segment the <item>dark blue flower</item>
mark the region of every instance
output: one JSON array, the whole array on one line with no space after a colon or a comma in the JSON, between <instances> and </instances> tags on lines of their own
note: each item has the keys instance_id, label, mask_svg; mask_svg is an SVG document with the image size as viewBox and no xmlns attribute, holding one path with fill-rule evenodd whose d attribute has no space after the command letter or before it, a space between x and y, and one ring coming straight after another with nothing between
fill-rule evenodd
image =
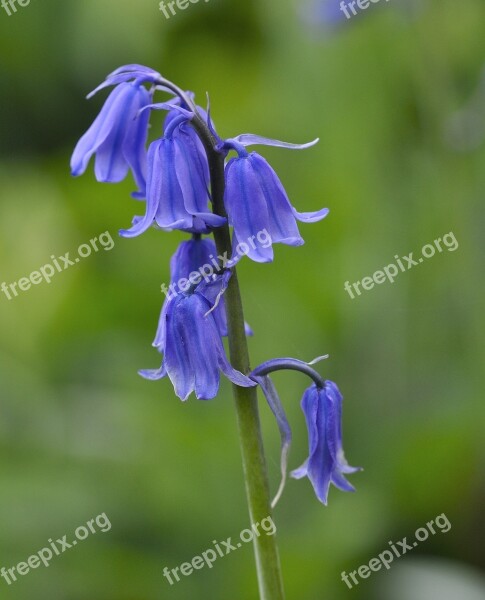
<instances>
[{"instance_id":1,"label":"dark blue flower","mask_svg":"<svg viewBox=\"0 0 485 600\"><path fill-rule=\"evenodd\" d=\"M327 500L330 482L343 491L355 491L353 486L345 479L344 474L353 473L361 469L349 466L345 458L342 445L341 421L342 417L342 396L336 384L330 381L325 381L325 387L321 388L314 384L305 391L301 404L306 420L309 437L309 457L301 467L290 474L297 479L307 476L310 480L318 498L323 504L327 504Z\"/></svg>"},{"instance_id":2,"label":"dark blue flower","mask_svg":"<svg viewBox=\"0 0 485 600\"><path fill-rule=\"evenodd\" d=\"M162 137L151 144L148 151L147 195L146 212L143 218L136 218L131 228L120 232L123 237L134 237L144 232L154 224L163 229L179 229L193 233L208 233L211 228L223 225L226 219L212 213L209 207L209 177L207 161L193 135L181 128L191 117L191 113L179 107L179 116L170 119ZM170 104L161 104L166 109Z\"/></svg>"},{"instance_id":3,"label":"dark blue flower","mask_svg":"<svg viewBox=\"0 0 485 600\"><path fill-rule=\"evenodd\" d=\"M124 180L130 168L139 190L134 196L145 197L146 158L146 147L149 114L145 112L139 114L141 110L152 102L152 92L147 91L143 85L144 82L154 83L160 76L157 72L139 65L129 65L115 71L96 89L88 97L107 86L116 85L106 101L98 116L88 130L78 142L71 158L71 172L76 176L84 173L92 156L95 155L95 176L98 181L115 183Z\"/></svg>"},{"instance_id":4,"label":"dark blue flower","mask_svg":"<svg viewBox=\"0 0 485 600\"><path fill-rule=\"evenodd\" d=\"M212 282L217 275L221 273L221 265L219 261L215 244L213 240L207 237L194 236L189 240L181 242L170 262L170 286L162 285L162 290L167 296L162 308L157 332L153 345L161 351L165 334L165 315L170 298L177 294L186 292L203 281L208 284ZM217 307L212 311L221 336L228 336L224 297L222 295ZM251 329L246 323L246 335L254 335Z\"/></svg>"},{"instance_id":5,"label":"dark blue flower","mask_svg":"<svg viewBox=\"0 0 485 600\"><path fill-rule=\"evenodd\" d=\"M170 263L171 282L175 284L184 279L188 280L191 273L197 272L207 264L207 268L203 270L208 278L218 270L216 243L209 237L194 236L189 240L181 242L176 252L171 258ZM197 283L199 283L203 275L201 275Z\"/></svg>"},{"instance_id":6,"label":"dark blue flower","mask_svg":"<svg viewBox=\"0 0 485 600\"><path fill-rule=\"evenodd\" d=\"M202 281L205 276L205 282L210 283L212 276L218 268L216 247L213 239L196 236L189 240L181 242L175 253L170 260L170 286L161 286L167 297L163 305L153 346L158 348L162 353L165 334L166 313L170 299L176 295L187 291ZM227 335L227 326L223 298L213 312L222 337Z\"/></svg>"},{"instance_id":7,"label":"dark blue flower","mask_svg":"<svg viewBox=\"0 0 485 600\"><path fill-rule=\"evenodd\" d=\"M185 146L188 158L195 163L197 171L201 174L205 187L205 193L209 188L210 182L209 167L206 152L199 136L194 129L189 123L190 118L186 121L179 119L180 115L180 108L189 112L190 108L177 97L165 104L155 104L151 108L165 108L171 105L174 107L167 114L164 123L164 131L171 128L173 132L173 137L178 138L183 146ZM208 119L207 113L201 106L195 105L198 112L207 123ZM185 95L193 101L195 98L195 94L188 90ZM207 195L203 193L200 198L206 199Z\"/></svg>"},{"instance_id":8,"label":"dark blue flower","mask_svg":"<svg viewBox=\"0 0 485 600\"><path fill-rule=\"evenodd\" d=\"M280 487L272 505L275 505L282 493L285 484L287 459L292 436L290 427L284 410L269 374L281 370L296 370L310 377L315 383L305 391L301 405L306 418L309 435L309 457L301 467L290 474L296 479L308 476L320 501L326 505L330 483L345 491L354 491L354 489L344 477L344 473L352 473L361 469L349 466L345 459L342 446L341 422L342 416L342 397L336 385L330 381L325 381L311 366L329 356L328 355L318 357L310 363L291 358L278 358L270 360L258 366L251 372L250 377L259 384L277 421L281 437L281 467L282 477Z\"/></svg>"},{"instance_id":9,"label":"dark blue flower","mask_svg":"<svg viewBox=\"0 0 485 600\"><path fill-rule=\"evenodd\" d=\"M302 245L304 241L300 235L296 221L313 222L323 219L328 213L328 209L307 213L300 213L291 205L285 190L276 173L265 159L255 152L248 154L244 146L255 144L272 145L289 148L305 148L314 144L295 145L266 139L251 135L242 135L237 138L225 141L221 146L226 150L232 149L237 151L238 157L230 159L226 167L226 179L225 204L230 223L234 229L234 248L240 243L246 243L251 240L255 240L260 232L267 231L273 242L296 246ZM273 260L273 252L272 245L264 245L250 242L247 254L255 262L269 262Z\"/></svg>"},{"instance_id":10,"label":"dark blue flower","mask_svg":"<svg viewBox=\"0 0 485 600\"><path fill-rule=\"evenodd\" d=\"M216 396L219 388L221 370L234 384L244 387L253 387L256 383L232 367L226 357L219 329L213 312L222 294L230 272L227 272L209 284L202 282L192 291L178 294L168 300L164 314L163 337L160 341L160 345L163 350L163 361L160 370L145 370L139 372L144 378L156 380L168 376L173 384L177 396L185 401L194 390L198 399L211 399Z\"/></svg>"}]
</instances>

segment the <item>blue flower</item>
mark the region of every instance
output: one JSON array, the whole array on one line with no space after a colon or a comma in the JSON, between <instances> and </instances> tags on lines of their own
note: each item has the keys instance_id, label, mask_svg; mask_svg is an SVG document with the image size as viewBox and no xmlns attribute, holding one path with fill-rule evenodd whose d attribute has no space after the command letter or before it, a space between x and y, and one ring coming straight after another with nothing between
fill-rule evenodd
<instances>
[{"instance_id":1,"label":"blue flower","mask_svg":"<svg viewBox=\"0 0 485 600\"><path fill-rule=\"evenodd\" d=\"M207 208L207 200L210 181L209 167L206 152L199 136L189 122L192 116L190 113L182 113L188 116L187 120L180 119L181 109L185 111L190 111L190 108L177 97L166 103L156 104L150 108L159 108L164 109L171 105L174 106L167 113L164 124L164 131L173 130L173 137L178 138L181 146L185 148L185 152L187 159L195 164L195 168L197 172L197 179L202 179L204 185L204 189L200 195L200 199L205 202L205 207L202 203L199 208L203 209ZM201 107L196 104L196 108L201 117L207 122L208 118L207 112ZM191 100L195 100L195 94L188 90L186 94ZM188 231L191 233L209 233L210 231L205 232L197 231Z\"/></svg>"},{"instance_id":2,"label":"blue flower","mask_svg":"<svg viewBox=\"0 0 485 600\"><path fill-rule=\"evenodd\" d=\"M285 485L287 460L292 437L291 430L285 412L269 374L281 370L296 370L310 377L315 383L305 391L301 404L306 418L309 435L309 457L301 467L290 474L297 479L308 476L320 501L327 505L328 490L331 482L342 491L355 491L350 483L345 479L344 474L359 471L360 468L350 467L345 459L342 446L341 422L342 416L342 397L336 385L330 381L325 381L311 366L329 356L325 354L308 363L292 358L276 358L261 364L252 371L249 376L260 385L270 408L276 419L280 431L281 441L281 469L282 477L280 486L272 505L276 504L282 493Z\"/></svg>"},{"instance_id":3,"label":"blue flower","mask_svg":"<svg viewBox=\"0 0 485 600\"><path fill-rule=\"evenodd\" d=\"M187 123L193 114L178 106L179 115L169 119L165 127L164 136L151 144L148 151L147 195L146 214L141 218L137 217L129 230L123 230L119 233L125 237L134 237L144 232L154 224L160 228L169 230L178 229L193 233L207 233L214 227L219 227L225 223L226 219L212 213L209 208L209 176L207 160L195 138L196 134L189 133ZM164 104L150 106L168 108L174 105Z\"/></svg>"},{"instance_id":4,"label":"blue flower","mask_svg":"<svg viewBox=\"0 0 485 600\"><path fill-rule=\"evenodd\" d=\"M146 111L139 115L139 111L152 102L152 93L146 90L142 83L149 82L154 83L160 76L157 72L139 65L129 65L112 72L103 83L87 97L90 97L105 86L116 85L106 101L98 116L88 130L77 143L71 159L71 170L73 175L77 176L84 173L92 156L95 155L95 176L99 182L121 182L131 170L139 190L134 197L145 197L146 145L149 115Z\"/></svg>"},{"instance_id":5,"label":"blue flower","mask_svg":"<svg viewBox=\"0 0 485 600\"><path fill-rule=\"evenodd\" d=\"M163 334L160 343L164 356L160 370L145 370L139 372L145 378L155 380L168 376L174 387L177 396L185 401L194 390L198 399L211 399L216 396L219 388L221 370L234 384L244 387L253 387L256 383L232 367L226 357L219 329L213 312L224 290L230 272L227 272L209 284L202 282L192 291L178 294L167 301L164 317Z\"/></svg>"},{"instance_id":6,"label":"blue flower","mask_svg":"<svg viewBox=\"0 0 485 600\"><path fill-rule=\"evenodd\" d=\"M314 144L295 145L266 139L251 135L241 135L236 138L227 140L221 144L221 149L237 151L238 157L232 158L227 164L225 172L226 181L225 204L230 223L234 229L234 246L254 240L261 231L268 231L273 242L296 246L302 245L304 241L300 235L296 221L315 222L324 218L330 212L326 208L316 212L300 213L291 205L285 190L276 173L264 158L255 152L248 154L244 146L255 144L272 145L297 149L309 147ZM256 262L269 262L273 260L272 244L264 247L260 244L251 243L247 255Z\"/></svg>"},{"instance_id":7,"label":"blue flower","mask_svg":"<svg viewBox=\"0 0 485 600\"><path fill-rule=\"evenodd\" d=\"M325 381L325 387L321 388L314 384L305 391L302 399L301 406L305 415L309 437L309 457L301 467L290 474L297 479L307 476L310 480L318 498L323 504L327 504L327 500L330 482L343 491L355 491L354 487L345 479L344 474L353 473L361 469L349 466L344 456L342 444L341 422L342 416L342 396L336 384L330 381Z\"/></svg>"},{"instance_id":8,"label":"blue flower","mask_svg":"<svg viewBox=\"0 0 485 600\"><path fill-rule=\"evenodd\" d=\"M208 278L218 269L217 256L217 252L215 242L209 237L194 236L189 240L181 242L176 252L171 258L170 263L171 282L175 284L184 279L189 279L190 274L197 271L206 266L204 273ZM199 281L202 277L201 274Z\"/></svg>"},{"instance_id":9,"label":"blue flower","mask_svg":"<svg viewBox=\"0 0 485 600\"><path fill-rule=\"evenodd\" d=\"M177 294L186 292L204 280L206 284L211 283L217 275L221 273L221 265L218 261L218 257L215 242L210 238L203 238L195 234L190 240L181 242L170 262L170 286L162 285L162 290L167 296L162 308L157 331L153 345L162 352L165 333L166 312L170 298ZM222 295L218 304L212 312L221 336L228 336L227 321L224 298ZM253 335L251 328L246 323L246 335Z\"/></svg>"},{"instance_id":10,"label":"blue flower","mask_svg":"<svg viewBox=\"0 0 485 600\"><path fill-rule=\"evenodd\" d=\"M343 7L352 15L347 6L347 2L340 0L306 0L302 6L300 13L304 21L313 28L323 26L331 28L335 28L349 19L343 9Z\"/></svg>"}]
</instances>

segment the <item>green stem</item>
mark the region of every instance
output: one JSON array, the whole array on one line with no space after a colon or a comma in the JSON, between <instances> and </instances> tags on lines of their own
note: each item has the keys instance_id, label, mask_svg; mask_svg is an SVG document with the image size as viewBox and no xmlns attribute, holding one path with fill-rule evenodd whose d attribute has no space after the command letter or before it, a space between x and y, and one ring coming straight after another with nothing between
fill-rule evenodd
<instances>
[{"instance_id":1,"label":"green stem","mask_svg":"<svg viewBox=\"0 0 485 600\"><path fill-rule=\"evenodd\" d=\"M234 385L232 390L234 395L250 518L253 524L260 523L264 519L272 516L270 493L260 423L256 388L245 388ZM249 357L242 303L235 267L224 296L227 315L230 357L233 367L246 374L250 372ZM260 595L260 600L284 600L284 595L278 551L275 537L263 534L254 537L254 547ZM224 202L224 157L214 149L216 141L203 120L197 114L192 122L204 145L209 162L213 210L215 214L226 217ZM227 225L214 230L214 236L218 253L231 256L232 250L229 227Z\"/></svg>"}]
</instances>

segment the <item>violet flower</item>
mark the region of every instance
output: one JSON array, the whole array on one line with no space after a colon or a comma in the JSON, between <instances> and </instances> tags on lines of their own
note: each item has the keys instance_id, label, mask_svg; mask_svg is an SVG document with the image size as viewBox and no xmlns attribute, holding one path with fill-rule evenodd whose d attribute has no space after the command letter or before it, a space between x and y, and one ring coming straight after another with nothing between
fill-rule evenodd
<instances>
[{"instance_id":1,"label":"violet flower","mask_svg":"<svg viewBox=\"0 0 485 600\"><path fill-rule=\"evenodd\" d=\"M319 388L315 383L305 391L301 403L302 409L305 415L309 437L309 456L302 466L291 473L292 478L299 479L307 476L310 480L318 498L323 504L327 505L328 492L331 483L343 491L355 491L354 487L345 479L345 474L357 472L361 468L349 466L343 453L341 424L342 416L342 396L336 384L330 381L325 381L325 388Z\"/></svg>"},{"instance_id":2,"label":"violet flower","mask_svg":"<svg viewBox=\"0 0 485 600\"><path fill-rule=\"evenodd\" d=\"M186 293L181 293L168 300L163 317L163 324L159 342L164 354L161 368L157 370L144 370L139 373L147 379L157 380L168 376L173 384L176 395L184 402L194 390L198 399L212 399L218 394L221 370L232 383L244 387L251 387L257 385L254 381L233 368L226 357L219 328L213 312L225 288L230 272L226 272L223 276L219 276L209 284L203 282L194 289Z\"/></svg>"},{"instance_id":3,"label":"violet flower","mask_svg":"<svg viewBox=\"0 0 485 600\"><path fill-rule=\"evenodd\" d=\"M154 70L138 65L128 65L111 73L101 85L88 95L89 98L105 87L115 85L99 114L90 127L77 144L71 158L71 171L74 176L82 175L86 170L91 157L95 154L95 176L98 181L114 183L122 181L131 170L138 188L134 196L140 198L145 196L146 158L146 146L149 116L146 112L139 114L141 110L152 102L152 92L145 89L143 83L153 83L162 76Z\"/></svg>"},{"instance_id":4,"label":"violet flower","mask_svg":"<svg viewBox=\"0 0 485 600\"><path fill-rule=\"evenodd\" d=\"M324 379L310 366L328 357L322 356L309 363L291 358L282 358L269 360L252 371L250 377L259 384L277 421L281 437L281 462L282 480L277 494L273 502L273 507L282 494L286 479L286 468L291 438L291 430L285 412L269 374L279 370L296 370L312 378L314 382L304 393L301 404L306 420L309 437L309 457L302 466L291 473L292 478L299 479L306 476L310 479L318 499L326 506L329 488L331 483L343 491L355 491L354 487L347 481L344 475L356 472L362 469L349 466L344 455L342 443L342 396L335 383Z\"/></svg>"},{"instance_id":5,"label":"violet flower","mask_svg":"<svg viewBox=\"0 0 485 600\"><path fill-rule=\"evenodd\" d=\"M234 150L239 154L226 164L226 187L224 200L230 223L234 228L234 237L233 246L237 247L238 243L257 238L258 233L265 230L269 232L273 243L280 243L297 247L304 243L297 226L296 220L309 223L318 221L326 217L329 211L325 208L315 212L299 213L291 204L284 188L276 173L265 159L256 152L249 153L245 150L247 145L260 144L295 149L303 149L313 145L319 140L306 144L298 145L272 140L249 134L245 134L221 143L221 147L227 151ZM248 257L257 262L270 262L274 259L272 245L264 247L259 243L249 247Z\"/></svg>"},{"instance_id":6,"label":"violet flower","mask_svg":"<svg viewBox=\"0 0 485 600\"><path fill-rule=\"evenodd\" d=\"M222 274L221 266L219 262L216 247L214 241L208 237L204 238L195 234L190 240L181 242L177 250L170 260L170 286L162 285L162 290L167 297L163 305L153 346L163 352L163 343L165 335L166 312L169 300L179 293L183 293L203 281L210 284L216 274ZM224 297L221 296L218 305L214 309L213 314L221 336L228 336ZM253 330L246 324L246 335L253 336Z\"/></svg>"},{"instance_id":7,"label":"violet flower","mask_svg":"<svg viewBox=\"0 0 485 600\"><path fill-rule=\"evenodd\" d=\"M155 224L160 228L168 230L179 229L193 233L207 233L213 228L224 224L226 219L211 212L209 208L208 175L207 160L201 157L200 149L192 136L185 129L180 131L180 126L184 124L191 118L191 114L183 108L177 107L181 114L169 120L164 132L164 136L151 144L148 151L148 170L146 190L146 214L141 218L135 218L132 228L119 232L124 237L136 237ZM154 106L170 107L172 105L164 104Z\"/></svg>"}]
</instances>

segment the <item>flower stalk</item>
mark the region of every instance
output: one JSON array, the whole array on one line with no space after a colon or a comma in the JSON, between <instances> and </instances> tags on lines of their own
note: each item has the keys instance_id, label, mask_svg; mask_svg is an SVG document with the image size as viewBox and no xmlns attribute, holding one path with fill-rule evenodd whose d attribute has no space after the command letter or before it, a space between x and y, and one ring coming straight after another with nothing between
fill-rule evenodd
<instances>
[{"instance_id":1,"label":"flower stalk","mask_svg":"<svg viewBox=\"0 0 485 600\"><path fill-rule=\"evenodd\" d=\"M261 429L256 388L245 388L233 385L233 393L236 411L249 513L252 524L272 515L271 501ZM235 267L225 293L230 359L233 367L245 374L250 373L250 365L242 301ZM254 536L254 547L259 589L261 600L284 600L284 592L276 536ZM202 118L197 115L191 122L204 144L209 164L213 209L215 214L225 217L224 196L225 179L224 174L224 156L215 149L215 140ZM214 230L214 236L218 253L222 255L226 252L230 255L232 251L229 227L225 225Z\"/></svg>"}]
</instances>

